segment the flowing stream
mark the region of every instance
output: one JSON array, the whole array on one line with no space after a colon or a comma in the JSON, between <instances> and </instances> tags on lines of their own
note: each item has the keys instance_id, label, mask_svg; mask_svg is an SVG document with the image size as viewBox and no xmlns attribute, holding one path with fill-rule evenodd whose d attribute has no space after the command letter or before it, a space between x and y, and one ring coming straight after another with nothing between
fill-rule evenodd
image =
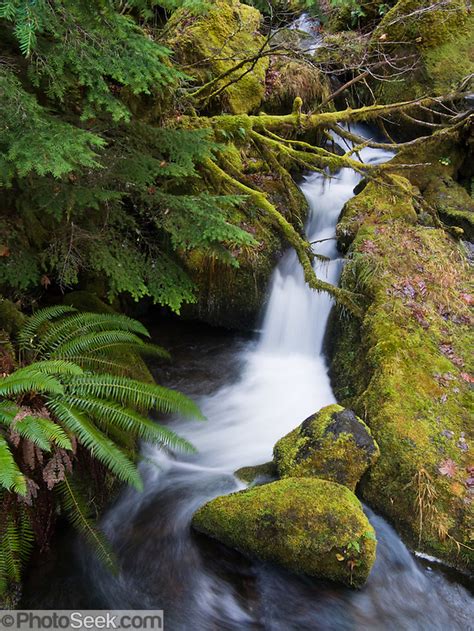
<instances>
[{"instance_id":1,"label":"flowing stream","mask_svg":"<svg viewBox=\"0 0 474 631\"><path fill-rule=\"evenodd\" d=\"M192 359L177 368L171 384L197 396L207 422L175 420L171 426L198 447L196 456L172 456L150 446L144 446L144 493L127 490L104 519L104 527L117 552L122 569L117 577L111 577L83 547L76 544L77 562L45 596L31 597L30 604L41 606L164 609L166 626L170 631L299 630L439 630L472 628L472 601L466 588L435 565L423 564L410 553L392 528L381 518L366 509L378 536L377 560L366 586L358 592L317 580L296 576L269 564L250 561L189 529L193 512L208 499L245 487L232 474L237 468L269 461L275 441L323 406L335 402L322 349L326 326L332 302L327 294L312 292L304 282L302 270L293 251L288 251L275 270L258 341L220 339L191 347ZM307 175L300 186L311 207L306 230L309 240L315 242L315 251L330 260L315 263L318 277L337 285L343 263L336 249L335 228L342 206L352 195L360 176L346 168L329 179L317 174ZM366 148L358 154L362 161L380 162L391 158L387 152ZM356 132L367 135L363 127Z\"/></svg>"}]
</instances>

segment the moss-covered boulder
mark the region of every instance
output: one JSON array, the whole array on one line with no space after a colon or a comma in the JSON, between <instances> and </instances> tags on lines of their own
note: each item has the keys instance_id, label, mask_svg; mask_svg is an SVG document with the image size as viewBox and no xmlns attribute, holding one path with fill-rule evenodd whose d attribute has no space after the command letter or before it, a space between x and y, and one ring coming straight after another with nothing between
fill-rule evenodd
<instances>
[{"instance_id":1,"label":"moss-covered boulder","mask_svg":"<svg viewBox=\"0 0 474 631\"><path fill-rule=\"evenodd\" d=\"M374 531L355 496L345 487L325 480L302 478L288 478L214 499L198 510L193 517L193 525L195 529L212 537L252 558L274 562L294 572L325 578L356 587L361 586L366 580L375 559L376 544Z\"/></svg>"},{"instance_id":2,"label":"moss-covered boulder","mask_svg":"<svg viewBox=\"0 0 474 631\"><path fill-rule=\"evenodd\" d=\"M380 189L377 195L371 195L359 208L367 204L367 212L358 220L358 227L341 280L342 288L365 294L367 307L362 321L339 318L332 336L333 353L332 376L337 399L364 417L380 447L381 457L369 470L359 486L362 496L376 509L383 513L420 548L461 567L472 564L473 497L471 452L473 399L472 314L471 272L462 248L444 229L407 223L404 219L377 213L377 209L385 205L386 190ZM432 169L424 169L426 177L416 176L418 183L426 188ZM406 206L410 204L410 195L407 190ZM359 194L365 196L368 187Z\"/></svg>"},{"instance_id":3,"label":"moss-covered boulder","mask_svg":"<svg viewBox=\"0 0 474 631\"><path fill-rule=\"evenodd\" d=\"M429 0L399 0L391 10L386 13L372 36L373 47L382 47L384 52L396 56L413 55L418 57L419 62L416 68L405 75L402 80L380 83L377 88L378 101L390 102L418 97L426 93L435 94L448 93L460 85L463 80L474 72L474 19L471 14L469 4L466 0L451 0L447 2L434 3Z\"/></svg>"},{"instance_id":4,"label":"moss-covered boulder","mask_svg":"<svg viewBox=\"0 0 474 631\"><path fill-rule=\"evenodd\" d=\"M278 441L274 448L274 459L280 477L315 477L333 481L346 486L353 491L366 470L377 461L380 454L378 446L365 423L350 410L335 404L326 407L308 418L297 428Z\"/></svg>"},{"instance_id":5,"label":"moss-covered boulder","mask_svg":"<svg viewBox=\"0 0 474 631\"><path fill-rule=\"evenodd\" d=\"M241 3L237 0L216 0L207 12L192 16L184 9L176 11L167 24L168 42L179 62L186 66L186 72L196 80L196 89L210 82L209 87L199 94L198 104L217 111L227 111L234 114L247 113L258 108L262 101L265 90L265 76L268 65L268 58L264 57L255 62L251 59L264 47L265 39L259 32L261 15L257 9ZM240 64L247 59L251 60L248 63ZM233 73L232 68L239 66Z\"/></svg>"},{"instance_id":6,"label":"moss-covered boulder","mask_svg":"<svg viewBox=\"0 0 474 631\"><path fill-rule=\"evenodd\" d=\"M276 478L278 474L275 462L271 461L260 465L242 467L234 472L235 476L244 482L251 484L255 483L258 484L270 481Z\"/></svg>"}]
</instances>

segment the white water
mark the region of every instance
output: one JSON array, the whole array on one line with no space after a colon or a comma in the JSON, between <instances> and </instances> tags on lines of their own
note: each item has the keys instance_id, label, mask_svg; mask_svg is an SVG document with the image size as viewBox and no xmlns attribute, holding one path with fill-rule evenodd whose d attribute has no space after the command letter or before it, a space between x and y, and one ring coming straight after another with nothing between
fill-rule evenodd
<instances>
[{"instance_id":1,"label":"white water","mask_svg":"<svg viewBox=\"0 0 474 631\"><path fill-rule=\"evenodd\" d=\"M187 437L199 450L197 460L200 465L233 471L241 466L256 464L270 460L274 443L310 415L322 407L335 402L328 376L328 369L322 350L327 321L333 302L328 293L312 291L305 282L302 268L293 249L286 253L274 272L260 338L255 348L246 352L241 379L199 402L207 419L206 428L188 421L176 423L173 429ZM351 196L360 176L350 169L343 169L331 178L315 173L306 176L300 187L310 205L306 231L309 242L322 241L313 245L314 252L329 258L328 263L315 259L314 267L318 278L337 286L343 263L336 248L335 229L342 207ZM392 154L365 147L358 155L363 162L386 161ZM356 131L362 135L366 131L361 128Z\"/></svg>"}]
</instances>

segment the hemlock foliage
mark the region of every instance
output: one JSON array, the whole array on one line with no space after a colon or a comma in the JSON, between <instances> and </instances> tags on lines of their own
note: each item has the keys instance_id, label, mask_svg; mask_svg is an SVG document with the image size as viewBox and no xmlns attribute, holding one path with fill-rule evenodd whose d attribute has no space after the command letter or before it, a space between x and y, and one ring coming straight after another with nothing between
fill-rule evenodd
<instances>
[{"instance_id":1,"label":"hemlock foliage","mask_svg":"<svg viewBox=\"0 0 474 631\"><path fill-rule=\"evenodd\" d=\"M63 0L55 3L44 0L8 0L0 3L0 287L3 293L15 297L20 292L38 293L52 283L66 289L78 283L82 276L104 278L109 298L128 292L135 300L145 296L178 312L183 301L194 301L193 286L180 263L180 253L195 248L235 264L232 252L236 247L255 244L252 235L232 223L233 209L241 197L209 195L199 173L200 163L212 156L218 147L205 129L174 129L170 115L177 106L175 95L187 77L173 66L168 49L159 42L157 15L184 5L191 11L205 11L207 2L122 2L110 0ZM167 111L167 127L162 116Z\"/></svg>"}]
</instances>

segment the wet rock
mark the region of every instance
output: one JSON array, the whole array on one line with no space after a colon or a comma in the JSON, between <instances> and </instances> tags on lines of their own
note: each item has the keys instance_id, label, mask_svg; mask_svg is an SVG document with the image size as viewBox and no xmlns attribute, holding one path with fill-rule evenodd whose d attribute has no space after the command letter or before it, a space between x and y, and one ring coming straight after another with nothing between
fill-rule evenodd
<instances>
[{"instance_id":1,"label":"wet rock","mask_svg":"<svg viewBox=\"0 0 474 631\"><path fill-rule=\"evenodd\" d=\"M288 478L214 499L196 512L193 519L193 527L250 557L277 563L294 572L329 579L355 587L361 586L367 578L375 559L376 544L374 531L355 496L345 487L325 480L305 478Z\"/></svg>"},{"instance_id":2,"label":"wet rock","mask_svg":"<svg viewBox=\"0 0 474 631\"><path fill-rule=\"evenodd\" d=\"M267 482L273 480L277 477L277 470L273 461L271 461L260 465L243 467L234 472L234 475L241 480L249 484L252 483L258 484Z\"/></svg>"},{"instance_id":3,"label":"wet rock","mask_svg":"<svg viewBox=\"0 0 474 631\"><path fill-rule=\"evenodd\" d=\"M378 446L365 423L352 411L335 404L328 406L306 419L300 426L278 441L274 448L274 459L280 477L317 477L336 482L354 490L361 477L370 466L376 462L380 454Z\"/></svg>"}]
</instances>

